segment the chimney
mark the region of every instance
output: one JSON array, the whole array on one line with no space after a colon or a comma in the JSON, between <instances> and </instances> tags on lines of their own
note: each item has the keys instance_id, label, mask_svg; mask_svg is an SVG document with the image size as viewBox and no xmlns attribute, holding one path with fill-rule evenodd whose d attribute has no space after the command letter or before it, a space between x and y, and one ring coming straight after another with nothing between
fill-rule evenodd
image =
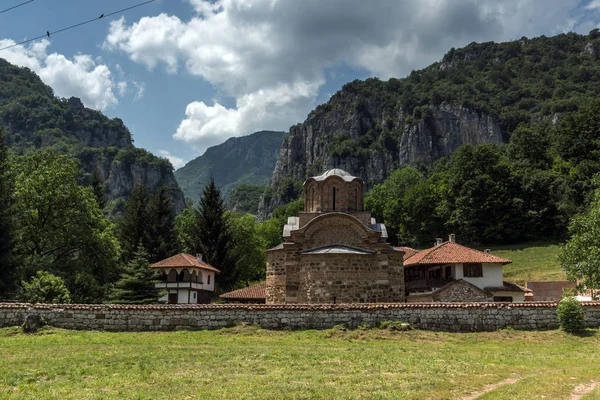
<instances>
[{"instance_id":1,"label":"chimney","mask_svg":"<svg viewBox=\"0 0 600 400\"><path fill-rule=\"evenodd\" d=\"M453 244L456 240L455 239L456 235L454 234L450 234L449 237L449 242L453 242Z\"/></svg>"},{"instance_id":2,"label":"chimney","mask_svg":"<svg viewBox=\"0 0 600 400\"><path fill-rule=\"evenodd\" d=\"M491 250L490 249L486 249L483 251L487 254L490 254Z\"/></svg>"},{"instance_id":3,"label":"chimney","mask_svg":"<svg viewBox=\"0 0 600 400\"><path fill-rule=\"evenodd\" d=\"M442 244L443 243L443 239L441 238L436 238L436 242L435 245L438 246Z\"/></svg>"},{"instance_id":4,"label":"chimney","mask_svg":"<svg viewBox=\"0 0 600 400\"><path fill-rule=\"evenodd\" d=\"M198 253L197 252L196 257L197 261L200 263L202 263L202 254Z\"/></svg>"}]
</instances>

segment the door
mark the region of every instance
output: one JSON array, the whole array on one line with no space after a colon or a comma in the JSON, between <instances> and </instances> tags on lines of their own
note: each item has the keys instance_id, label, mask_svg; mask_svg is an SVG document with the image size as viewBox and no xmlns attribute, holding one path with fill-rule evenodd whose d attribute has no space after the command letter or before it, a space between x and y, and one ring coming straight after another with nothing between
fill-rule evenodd
<instances>
[{"instance_id":1,"label":"door","mask_svg":"<svg viewBox=\"0 0 600 400\"><path fill-rule=\"evenodd\" d=\"M169 293L168 296L168 303L171 304L177 304L178 302L178 293Z\"/></svg>"}]
</instances>

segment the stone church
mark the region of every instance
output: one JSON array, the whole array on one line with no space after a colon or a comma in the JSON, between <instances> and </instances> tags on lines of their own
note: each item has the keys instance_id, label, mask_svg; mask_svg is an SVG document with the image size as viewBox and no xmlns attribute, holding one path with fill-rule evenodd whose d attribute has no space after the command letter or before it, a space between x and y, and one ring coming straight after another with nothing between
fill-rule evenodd
<instances>
[{"instance_id":1,"label":"stone church","mask_svg":"<svg viewBox=\"0 0 600 400\"><path fill-rule=\"evenodd\" d=\"M393 249L387 242L387 233L384 225L375 221L370 212L364 210L364 181L340 169L332 169L319 176L309 178L304 184L304 211L298 216L289 218L283 232L284 243L267 251L266 304L291 303L324 303L405 302L403 260L404 251Z\"/></svg>"}]
</instances>

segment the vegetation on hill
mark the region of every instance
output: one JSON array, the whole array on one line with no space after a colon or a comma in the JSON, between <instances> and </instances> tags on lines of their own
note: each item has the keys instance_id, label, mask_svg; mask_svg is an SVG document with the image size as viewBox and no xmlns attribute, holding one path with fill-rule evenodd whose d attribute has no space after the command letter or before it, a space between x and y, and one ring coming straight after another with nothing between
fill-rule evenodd
<instances>
[{"instance_id":1,"label":"vegetation on hill","mask_svg":"<svg viewBox=\"0 0 600 400\"><path fill-rule=\"evenodd\" d=\"M260 131L247 136L233 137L219 145L211 147L201 156L191 161L175 172L176 178L186 197L196 202L205 186L209 183L210 179L214 178L216 185L223 192L225 199L233 189L242 184L255 185L267 185L271 177L279 150L286 132Z\"/></svg>"},{"instance_id":2,"label":"vegetation on hill","mask_svg":"<svg viewBox=\"0 0 600 400\"><path fill-rule=\"evenodd\" d=\"M143 149L139 149L134 146L130 132L119 118L110 119L98 111L86 108L78 98L60 99L55 97L52 89L43 83L35 73L26 68L19 68L0 58L0 126L4 129L7 142L12 153L19 155L43 148L51 148L58 152L79 158L84 173L79 180L89 183L95 170L101 183L108 205L106 211L112 214L120 212L122 205L133 189L134 182L142 182L152 190L164 184L169 186L169 194L178 210L184 208L184 198L175 181L173 174L173 168L169 161L155 156Z\"/></svg>"}]
</instances>

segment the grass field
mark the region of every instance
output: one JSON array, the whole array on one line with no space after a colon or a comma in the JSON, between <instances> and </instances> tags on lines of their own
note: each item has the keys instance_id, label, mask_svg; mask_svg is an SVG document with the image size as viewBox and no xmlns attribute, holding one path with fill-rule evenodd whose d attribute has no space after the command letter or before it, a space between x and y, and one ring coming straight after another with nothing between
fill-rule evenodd
<instances>
[{"instance_id":1,"label":"grass field","mask_svg":"<svg viewBox=\"0 0 600 400\"><path fill-rule=\"evenodd\" d=\"M396 332L374 329L349 331L339 330L291 332L262 330L254 327L236 327L217 331L183 331L164 333L127 333L81 332L50 329L32 336L19 333L17 328L0 329L0 398L31 399L190 399L194 398L229 399L448 399L475 398L486 386L502 382L516 382L495 388L480 398L491 399L543 398L567 400L576 387L600 379L600 331L591 331L585 336L572 336L559 331L525 332L508 330L490 333L455 334L418 331ZM584 399L600 399L600 387L596 387Z\"/></svg>"},{"instance_id":2,"label":"grass field","mask_svg":"<svg viewBox=\"0 0 600 400\"><path fill-rule=\"evenodd\" d=\"M491 248L493 254L505 258L510 259L514 262L505 266L503 270L505 280L520 284L524 284L528 281L549 281L566 280L565 272L561 269L557 258L561 247L557 244L537 243L524 244L508 246L500 246Z\"/></svg>"}]
</instances>

